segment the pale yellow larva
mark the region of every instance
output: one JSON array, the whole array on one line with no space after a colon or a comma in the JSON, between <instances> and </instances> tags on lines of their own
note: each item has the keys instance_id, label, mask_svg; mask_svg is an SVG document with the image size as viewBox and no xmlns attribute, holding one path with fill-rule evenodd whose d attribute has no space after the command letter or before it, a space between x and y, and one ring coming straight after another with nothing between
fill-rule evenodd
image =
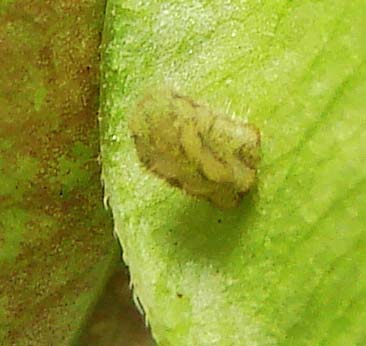
<instances>
[{"instance_id":1,"label":"pale yellow larva","mask_svg":"<svg viewBox=\"0 0 366 346\"><path fill-rule=\"evenodd\" d=\"M139 100L130 115L129 122L129 127L135 142L138 156L147 169L164 179L172 185L182 189L191 195L208 199L218 207L225 209L237 206L243 196L255 182L256 174L256 167L260 157L260 133L256 127L241 120L213 111L209 107L200 104L168 88L148 89Z\"/></svg>"}]
</instances>

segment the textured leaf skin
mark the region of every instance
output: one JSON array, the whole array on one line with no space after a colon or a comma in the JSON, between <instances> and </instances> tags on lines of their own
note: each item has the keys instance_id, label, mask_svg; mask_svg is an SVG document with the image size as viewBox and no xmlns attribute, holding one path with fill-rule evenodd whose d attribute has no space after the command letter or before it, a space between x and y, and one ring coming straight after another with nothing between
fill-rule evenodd
<instances>
[{"instance_id":1,"label":"textured leaf skin","mask_svg":"<svg viewBox=\"0 0 366 346\"><path fill-rule=\"evenodd\" d=\"M366 48L365 39L366 5L363 0L309 1L149 1L145 2L112 0L108 3L103 51L102 132L103 177L115 222L115 229L123 245L125 260L129 265L135 293L139 298L158 344L164 346L358 346L366 345L366 202ZM184 93L204 100L213 107L227 109L257 125L262 132L262 156L257 187L236 210L222 212L205 202L192 199L142 169L127 129L126 115L145 85L169 83Z\"/></svg>"},{"instance_id":2,"label":"textured leaf skin","mask_svg":"<svg viewBox=\"0 0 366 346\"><path fill-rule=\"evenodd\" d=\"M37 1L1 1L0 8L0 252L0 344L6 346L12 345L61 346L70 344L104 284L114 254L111 250L114 242L111 234L111 222L102 205L102 196L97 159L99 149L97 124L98 92L98 48L104 8L104 1Z\"/></svg>"}]
</instances>

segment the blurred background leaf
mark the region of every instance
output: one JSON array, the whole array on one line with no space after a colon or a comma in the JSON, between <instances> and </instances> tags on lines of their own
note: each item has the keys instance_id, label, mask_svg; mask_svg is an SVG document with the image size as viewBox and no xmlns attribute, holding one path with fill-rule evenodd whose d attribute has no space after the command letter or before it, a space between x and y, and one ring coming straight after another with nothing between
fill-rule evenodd
<instances>
[{"instance_id":1,"label":"blurred background leaf","mask_svg":"<svg viewBox=\"0 0 366 346\"><path fill-rule=\"evenodd\" d=\"M118 247L112 235L111 217L103 208L98 159L99 151L99 135L97 123L99 84L99 48L104 12L104 1L89 0L75 1L66 0L48 1L15 0L0 2L0 251L0 345L12 345L61 346L76 343L82 326L89 327L85 321L120 259ZM116 304L125 318L130 318L124 305ZM112 325L122 323L120 319L109 321ZM102 342L94 345L110 345ZM128 345L122 342L113 345Z\"/></svg>"}]
</instances>

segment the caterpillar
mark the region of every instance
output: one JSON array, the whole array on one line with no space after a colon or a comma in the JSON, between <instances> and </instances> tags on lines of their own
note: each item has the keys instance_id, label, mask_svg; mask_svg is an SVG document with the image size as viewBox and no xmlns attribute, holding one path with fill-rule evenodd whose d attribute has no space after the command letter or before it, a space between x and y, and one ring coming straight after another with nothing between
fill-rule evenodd
<instances>
[{"instance_id":1,"label":"caterpillar","mask_svg":"<svg viewBox=\"0 0 366 346\"><path fill-rule=\"evenodd\" d=\"M256 168L260 159L260 132L254 125L246 123L242 119L230 117L229 115L214 111L206 105L198 103L191 98L168 88L156 88L146 90L131 111L129 118L129 126L139 159L147 169L173 186L181 189L192 196L204 198L212 202L216 206L222 209L237 207L245 193L254 185L256 178Z\"/></svg>"}]
</instances>

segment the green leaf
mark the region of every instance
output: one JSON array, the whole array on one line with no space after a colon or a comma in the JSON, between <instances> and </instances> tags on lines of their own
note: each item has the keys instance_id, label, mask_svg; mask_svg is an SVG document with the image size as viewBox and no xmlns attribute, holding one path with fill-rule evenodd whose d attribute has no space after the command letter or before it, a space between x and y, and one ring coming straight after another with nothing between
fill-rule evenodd
<instances>
[{"instance_id":1,"label":"green leaf","mask_svg":"<svg viewBox=\"0 0 366 346\"><path fill-rule=\"evenodd\" d=\"M135 294L142 306L155 338L160 346L292 345L353 346L366 344L366 202L366 5L363 0L349 1L238 1L110 1L107 8L103 50L102 117L101 121L103 172L106 195L114 215L115 229L123 246L125 260L129 266ZM247 118L262 130L262 159L259 170L257 188L248 194L238 209L221 211L204 201L194 199L147 172L139 163L126 123L126 116L143 89L150 85L167 85L219 109Z\"/></svg>"},{"instance_id":2,"label":"green leaf","mask_svg":"<svg viewBox=\"0 0 366 346\"><path fill-rule=\"evenodd\" d=\"M99 136L97 127L98 91L98 46L104 8L103 1L88 0L80 3L61 0L52 2L20 0L7 0L0 3L0 245L0 344L5 346L20 345L70 345L104 285L112 263L117 257L111 232L110 218L103 208L99 166L97 160L99 148Z\"/></svg>"}]
</instances>

